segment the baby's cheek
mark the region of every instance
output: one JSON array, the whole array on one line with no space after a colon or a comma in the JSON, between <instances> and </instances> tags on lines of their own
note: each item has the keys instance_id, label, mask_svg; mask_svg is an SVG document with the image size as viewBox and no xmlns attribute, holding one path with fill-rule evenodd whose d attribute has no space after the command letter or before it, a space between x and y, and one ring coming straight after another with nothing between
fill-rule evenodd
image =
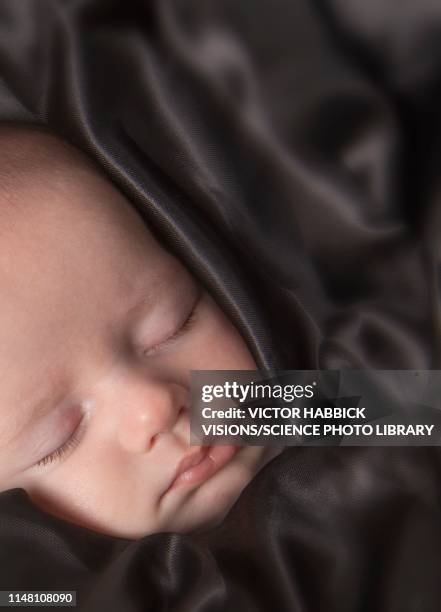
<instances>
[{"instance_id":1,"label":"baby's cheek","mask_svg":"<svg viewBox=\"0 0 441 612\"><path fill-rule=\"evenodd\" d=\"M36 505L46 512L62 519L95 531L112 535L131 538L151 532L155 532L160 528L159 517L155 512L155 501L148 487L148 473L142 481L137 474L132 474L122 463L118 466L114 463L97 461L95 469L89 466L85 469L78 465L73 470L68 470L67 465L42 479L28 490L31 498Z\"/></svg>"}]
</instances>

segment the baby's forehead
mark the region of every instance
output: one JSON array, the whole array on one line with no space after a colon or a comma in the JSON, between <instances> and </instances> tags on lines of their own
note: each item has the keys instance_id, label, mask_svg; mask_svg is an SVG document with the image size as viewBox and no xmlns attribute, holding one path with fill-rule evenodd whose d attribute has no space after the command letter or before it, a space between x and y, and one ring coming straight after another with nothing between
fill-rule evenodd
<instances>
[{"instance_id":1,"label":"baby's forehead","mask_svg":"<svg viewBox=\"0 0 441 612\"><path fill-rule=\"evenodd\" d=\"M162 285L186 272L184 268L156 239L137 210L100 169L81 152L52 136L36 131L17 134L8 133L5 149L1 147L5 130L0 128L0 162L2 155L9 155L8 180L2 186L0 177L0 281L5 286L21 285L23 300L46 299L42 294L49 290L61 305L70 285L87 296L89 302L107 297L117 301L147 282L156 286ZM15 183L9 183L14 173Z\"/></svg>"},{"instance_id":2,"label":"baby's forehead","mask_svg":"<svg viewBox=\"0 0 441 612\"><path fill-rule=\"evenodd\" d=\"M80 172L99 173L99 169L90 158L81 151L64 140L40 126L4 124L0 124L0 188L4 193L11 192L25 188L32 184L44 184L51 180L56 183L62 180L67 180Z\"/></svg>"},{"instance_id":3,"label":"baby's forehead","mask_svg":"<svg viewBox=\"0 0 441 612\"><path fill-rule=\"evenodd\" d=\"M104 174L82 153L53 137L37 131L13 133L0 128L0 158L8 159L0 175L0 276L3 286L17 286L20 275L30 279L22 299L32 299L30 282L46 290L65 292L68 281L79 290L90 291L99 278L103 292L108 288L109 294L116 295L116 287L121 286L121 292L135 279L129 278L159 267L154 263L165 257L140 215Z\"/></svg>"},{"instance_id":4,"label":"baby's forehead","mask_svg":"<svg viewBox=\"0 0 441 612\"><path fill-rule=\"evenodd\" d=\"M35 128L0 125L0 239L6 239L11 232L21 230L44 235L45 228L53 232L58 232L66 239L79 231L86 239L93 225L103 227L108 231L111 226L116 235L129 231L137 233L135 227L141 219L130 203L113 185L96 163L79 150L48 132ZM147 229L143 221L145 235Z\"/></svg>"}]
</instances>

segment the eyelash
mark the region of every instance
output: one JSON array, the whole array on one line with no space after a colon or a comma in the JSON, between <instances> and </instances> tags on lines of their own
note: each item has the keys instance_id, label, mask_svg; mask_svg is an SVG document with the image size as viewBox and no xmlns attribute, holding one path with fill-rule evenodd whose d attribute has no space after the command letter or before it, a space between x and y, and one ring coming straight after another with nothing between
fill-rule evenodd
<instances>
[{"instance_id":1,"label":"eyelash","mask_svg":"<svg viewBox=\"0 0 441 612\"><path fill-rule=\"evenodd\" d=\"M82 428L81 426L83 419L82 419L79 424L74 431L66 441L59 447L38 461L36 465L42 467L54 462L60 459L70 450L75 448L79 442L81 438L80 431Z\"/></svg>"},{"instance_id":2,"label":"eyelash","mask_svg":"<svg viewBox=\"0 0 441 612\"><path fill-rule=\"evenodd\" d=\"M69 438L59 447L38 461L36 465L40 467L43 467L61 459L68 451L72 450L77 446L81 439L83 418ZM155 354L160 347L174 341L182 335L190 330L194 323L195 319L196 311L199 300L198 298L190 313L184 322L178 330L168 338L155 346L150 348L145 351L145 354Z\"/></svg>"}]
</instances>

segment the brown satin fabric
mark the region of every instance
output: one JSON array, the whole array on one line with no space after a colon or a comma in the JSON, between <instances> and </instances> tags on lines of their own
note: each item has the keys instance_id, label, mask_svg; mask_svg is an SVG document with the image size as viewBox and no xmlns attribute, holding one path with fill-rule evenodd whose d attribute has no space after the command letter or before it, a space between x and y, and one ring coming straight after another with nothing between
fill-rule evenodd
<instances>
[{"instance_id":1,"label":"brown satin fabric","mask_svg":"<svg viewBox=\"0 0 441 612\"><path fill-rule=\"evenodd\" d=\"M130 0L2 0L0 7L0 120L42 123L90 153L136 205L166 245L184 261L215 296L240 329L261 366L288 368L439 368L439 162L440 150L439 93L441 6L430 0L413 3L348 0L228 0ZM202 536L160 534L132 543L100 536L41 513L19 489L0 494L0 589L78 589L79 610L231 610L421 612L440 610L441 559L440 456L437 448L290 448L270 464L253 480L220 528Z\"/></svg>"}]
</instances>

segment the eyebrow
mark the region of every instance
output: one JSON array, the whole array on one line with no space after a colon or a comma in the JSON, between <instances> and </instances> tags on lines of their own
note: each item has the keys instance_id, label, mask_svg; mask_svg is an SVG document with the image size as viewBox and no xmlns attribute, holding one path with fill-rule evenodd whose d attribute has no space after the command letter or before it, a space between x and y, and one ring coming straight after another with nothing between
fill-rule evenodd
<instances>
[{"instance_id":1,"label":"eyebrow","mask_svg":"<svg viewBox=\"0 0 441 612\"><path fill-rule=\"evenodd\" d=\"M53 384L48 388L46 388L46 393L40 395L40 397L37 401L27 405L26 404L16 410L16 414L19 415L12 426L12 431L9 435L8 443L14 442L26 432L33 425L52 411L51 410L61 399L65 392L65 387L59 384Z\"/></svg>"}]
</instances>

